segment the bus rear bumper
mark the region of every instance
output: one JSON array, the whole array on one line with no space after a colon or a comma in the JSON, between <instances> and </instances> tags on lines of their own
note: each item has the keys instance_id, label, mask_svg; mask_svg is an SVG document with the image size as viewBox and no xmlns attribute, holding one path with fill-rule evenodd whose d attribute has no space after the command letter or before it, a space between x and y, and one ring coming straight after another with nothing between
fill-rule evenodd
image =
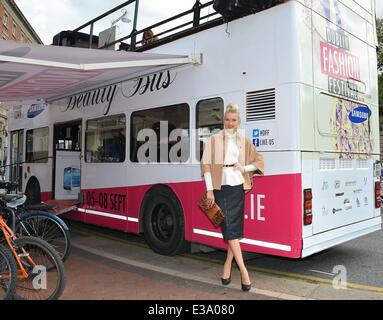
<instances>
[{"instance_id":1,"label":"bus rear bumper","mask_svg":"<svg viewBox=\"0 0 383 320\"><path fill-rule=\"evenodd\" d=\"M304 258L321 251L334 246L359 237L382 229L382 217L380 216L374 218L343 227L317 234L307 238L303 239L303 246L302 251L301 258Z\"/></svg>"}]
</instances>

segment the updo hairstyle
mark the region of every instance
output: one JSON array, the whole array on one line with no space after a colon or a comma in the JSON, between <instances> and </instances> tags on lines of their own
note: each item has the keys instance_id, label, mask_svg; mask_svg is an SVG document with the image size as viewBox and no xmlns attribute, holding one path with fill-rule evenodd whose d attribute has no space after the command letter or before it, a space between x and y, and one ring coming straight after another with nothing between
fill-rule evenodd
<instances>
[{"instance_id":1,"label":"updo hairstyle","mask_svg":"<svg viewBox=\"0 0 383 320\"><path fill-rule=\"evenodd\" d=\"M238 114L239 117L239 106L236 104L231 103L229 104L228 104L226 108L226 112L224 113L229 113L229 112Z\"/></svg>"}]
</instances>

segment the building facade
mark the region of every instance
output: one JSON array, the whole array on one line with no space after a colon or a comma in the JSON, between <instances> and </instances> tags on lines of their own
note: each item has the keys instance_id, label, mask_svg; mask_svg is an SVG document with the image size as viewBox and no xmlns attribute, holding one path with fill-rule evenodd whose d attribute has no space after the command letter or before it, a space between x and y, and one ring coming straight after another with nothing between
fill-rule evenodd
<instances>
[{"instance_id":1,"label":"building facade","mask_svg":"<svg viewBox=\"0 0 383 320\"><path fill-rule=\"evenodd\" d=\"M43 44L40 38L34 30L26 18L13 0L0 0L0 40L8 40L19 41L27 43ZM0 176L6 162L7 147L7 107L0 102L0 172Z\"/></svg>"},{"instance_id":2,"label":"building facade","mask_svg":"<svg viewBox=\"0 0 383 320\"><path fill-rule=\"evenodd\" d=\"M21 11L13 0L0 0L0 38L4 40L9 40L20 41L28 43L36 43L43 44L40 38L29 23Z\"/></svg>"}]
</instances>

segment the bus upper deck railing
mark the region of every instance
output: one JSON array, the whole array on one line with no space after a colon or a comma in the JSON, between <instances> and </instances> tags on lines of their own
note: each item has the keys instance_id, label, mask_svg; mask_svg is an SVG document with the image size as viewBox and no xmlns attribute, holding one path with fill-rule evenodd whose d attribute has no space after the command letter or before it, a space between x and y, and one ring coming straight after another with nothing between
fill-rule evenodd
<instances>
[{"instance_id":1,"label":"bus upper deck railing","mask_svg":"<svg viewBox=\"0 0 383 320\"><path fill-rule=\"evenodd\" d=\"M92 48L93 38L93 31L95 23L122 8L131 4L135 3L135 11L133 23L133 31L128 35L99 47L99 49L105 49L118 44L122 45L126 51L141 51L173 40L186 35L186 33L193 33L209 27L223 23L224 21L223 17L215 11L205 15L201 15L202 10L213 5L213 0L203 4L198 0L197 0L192 8L188 10L164 20L139 30L136 29L138 16L139 0L129 0L108 11L73 30L73 32L77 32L85 28L90 26L89 43L89 48ZM142 35L147 31L168 25L177 20L185 18L190 15L192 15L192 19L184 21L178 25L170 27L152 36L158 40L154 43L144 44L143 40L137 41L137 36ZM127 40L131 40L129 44L122 42ZM213 18L212 21L208 19Z\"/></svg>"},{"instance_id":2,"label":"bus upper deck railing","mask_svg":"<svg viewBox=\"0 0 383 320\"><path fill-rule=\"evenodd\" d=\"M238 0L238 3L233 7L230 2L218 1L209 1L201 4L201 0L196 0L192 8L169 18L137 31L138 14L139 10L139 0L130 0L121 4L75 29L71 32L77 32L85 28L90 26L89 43L89 48L93 47L93 32L95 23L118 10L123 8L131 4L135 4L133 23L133 28L129 35L123 37L100 46L99 49L105 49L120 43L120 50L129 51L143 51L175 40L183 37L224 23L243 16L265 10L272 7L289 1L290 0ZM144 36L147 31L151 31L149 36L153 41L146 42L143 40L137 42L137 36L141 35ZM154 34L153 29L164 27L164 30ZM112 31L112 26L126 14L126 10L124 15L113 22L111 28L106 30ZM208 13L204 15L201 14L204 9L208 9ZM181 22L174 27L172 24L177 20ZM130 43L125 43L126 40L130 40Z\"/></svg>"}]
</instances>

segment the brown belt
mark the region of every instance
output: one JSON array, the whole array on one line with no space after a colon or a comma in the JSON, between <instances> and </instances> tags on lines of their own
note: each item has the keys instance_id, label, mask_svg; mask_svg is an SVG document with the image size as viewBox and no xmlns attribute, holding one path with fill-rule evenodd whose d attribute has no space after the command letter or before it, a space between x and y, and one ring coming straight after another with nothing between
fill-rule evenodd
<instances>
[{"instance_id":1,"label":"brown belt","mask_svg":"<svg viewBox=\"0 0 383 320\"><path fill-rule=\"evenodd\" d=\"M234 167L234 164L230 164L232 165L223 165L223 167Z\"/></svg>"}]
</instances>

